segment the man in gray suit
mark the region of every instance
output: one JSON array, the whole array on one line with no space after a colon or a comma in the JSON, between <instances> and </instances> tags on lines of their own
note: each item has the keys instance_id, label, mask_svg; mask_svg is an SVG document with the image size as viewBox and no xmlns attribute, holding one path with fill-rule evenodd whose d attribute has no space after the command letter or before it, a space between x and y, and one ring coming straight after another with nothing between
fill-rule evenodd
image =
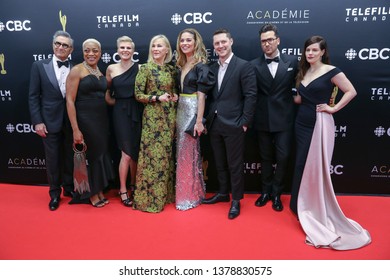
<instances>
[{"instance_id":1,"label":"man in gray suit","mask_svg":"<svg viewBox=\"0 0 390 280\"><path fill-rule=\"evenodd\" d=\"M255 203L256 206L261 207L265 205L268 201L273 200L272 208L276 211L283 211L283 205L280 197L284 188L293 138L292 137L294 118L294 111L293 94L296 93L295 88L295 80L298 69L298 62L297 57L281 54L278 49L280 42L278 31L276 26L271 24L266 24L259 30L260 43L264 54L251 61L254 66L257 79L257 103L253 126L257 133L258 145L260 152L262 193ZM277 164L274 170L273 164Z\"/></svg>"},{"instance_id":2,"label":"man in gray suit","mask_svg":"<svg viewBox=\"0 0 390 280\"><path fill-rule=\"evenodd\" d=\"M72 132L66 111L65 88L66 78L70 70L70 63L68 59L73 50L73 40L68 32L58 31L54 34L52 43L54 54L52 58L34 62L31 71L29 91L29 104L31 119L37 133L43 140L46 162L46 167L49 186L49 194L51 199L49 205L49 209L53 211L59 207L61 196L61 184L63 187L65 196L73 197L73 163L72 140Z\"/></svg>"},{"instance_id":3,"label":"man in gray suit","mask_svg":"<svg viewBox=\"0 0 390 280\"><path fill-rule=\"evenodd\" d=\"M214 154L216 165L219 190L213 197L203 200L203 204L211 204L230 201L229 191L231 190L232 194L232 201L228 216L229 219L235 219L240 213L240 201L244 195L244 174L243 170L244 158L245 133L253 118L256 101L256 79L253 67L250 63L234 55L232 51L233 39L229 31L221 29L215 32L213 38L213 46L219 57L218 62L211 66L211 68L218 80L218 85L215 86L207 98L209 111L207 120L211 146Z\"/></svg>"}]
</instances>

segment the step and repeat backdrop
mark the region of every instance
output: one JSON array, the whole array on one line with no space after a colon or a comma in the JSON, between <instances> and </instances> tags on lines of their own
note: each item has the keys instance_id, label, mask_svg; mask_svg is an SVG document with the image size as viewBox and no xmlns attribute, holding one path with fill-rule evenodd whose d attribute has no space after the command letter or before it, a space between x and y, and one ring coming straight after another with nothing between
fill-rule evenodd
<instances>
[{"instance_id":1,"label":"step and repeat backdrop","mask_svg":"<svg viewBox=\"0 0 390 280\"><path fill-rule=\"evenodd\" d=\"M250 0L201 0L193 1L171 0L114 0L110 1L42 0L29 1L19 0L2 0L0 6L0 182L20 184L47 185L43 147L40 137L36 135L30 119L28 108L28 91L30 70L33 61L52 57L52 36L56 30L64 30L70 33L75 41L75 48L71 58L76 64L82 61L81 45L84 40L93 37L102 43L102 57L99 67L104 72L108 65L117 62L119 58L116 52L116 40L119 36L128 35L133 39L136 45L135 61L142 63L146 62L150 38L157 34L166 34L175 50L177 35L183 28L194 27L202 34L212 63L217 59L212 46L212 35L215 30L222 27L230 30L234 38L233 52L248 61L262 54L258 34L259 28L265 23L275 23L279 28L281 39L280 52L301 57L303 42L311 35L321 35L327 39L332 63L342 69L356 87L358 95L346 108L334 115L336 124L336 140L331 172L336 192L362 194L390 194L390 2L386 0L331 0L325 1L299 0L295 1L281 0L272 1ZM248 131L247 138L245 164L246 188L248 192L260 192L260 179L261 169L253 131ZM208 191L216 189L217 185L213 160L206 135L202 140L204 155L203 164ZM111 148L114 164L118 161L119 154L112 136ZM286 192L290 191L288 182Z\"/></svg>"}]
</instances>

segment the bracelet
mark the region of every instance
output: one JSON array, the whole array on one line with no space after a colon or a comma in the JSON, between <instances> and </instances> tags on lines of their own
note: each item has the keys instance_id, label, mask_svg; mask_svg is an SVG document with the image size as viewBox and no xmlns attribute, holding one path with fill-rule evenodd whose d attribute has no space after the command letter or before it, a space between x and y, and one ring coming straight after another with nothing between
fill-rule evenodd
<instances>
[{"instance_id":1,"label":"bracelet","mask_svg":"<svg viewBox=\"0 0 390 280\"><path fill-rule=\"evenodd\" d=\"M156 101L157 103L161 103L160 98L159 100L160 96L156 96Z\"/></svg>"}]
</instances>

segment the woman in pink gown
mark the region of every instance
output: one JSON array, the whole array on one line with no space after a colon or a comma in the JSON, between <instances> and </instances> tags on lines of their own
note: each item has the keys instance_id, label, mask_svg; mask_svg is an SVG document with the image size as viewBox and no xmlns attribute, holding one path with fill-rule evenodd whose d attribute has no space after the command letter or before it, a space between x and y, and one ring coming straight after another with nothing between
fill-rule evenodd
<instances>
[{"instance_id":1,"label":"woman in pink gown","mask_svg":"<svg viewBox=\"0 0 390 280\"><path fill-rule=\"evenodd\" d=\"M351 83L341 70L329 64L329 60L326 42L321 36L313 36L304 43L304 54L301 59L297 82L298 94L295 98L295 102L299 104L295 125L296 143L296 161L290 206L293 212L297 214L302 227L306 234L306 243L318 247L324 247L339 250L347 250L360 248L371 242L370 234L356 222L346 217L340 208L336 199L330 175L330 168L334 145L335 126L332 114L337 112L349 103L356 95L356 91ZM334 100L332 94L334 87L338 87L344 94L337 104L329 104L329 100Z\"/></svg>"}]
</instances>

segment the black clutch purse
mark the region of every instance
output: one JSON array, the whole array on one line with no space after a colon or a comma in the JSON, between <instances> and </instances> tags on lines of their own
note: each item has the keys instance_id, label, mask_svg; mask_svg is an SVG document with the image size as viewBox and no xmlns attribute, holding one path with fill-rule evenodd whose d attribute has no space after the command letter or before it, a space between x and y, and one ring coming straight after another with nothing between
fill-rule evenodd
<instances>
[{"instance_id":1,"label":"black clutch purse","mask_svg":"<svg viewBox=\"0 0 390 280\"><path fill-rule=\"evenodd\" d=\"M198 136L197 132L194 137L194 127L196 123L197 117L196 113L193 118L191 120L189 124L185 130L185 133L189 134L192 137L196 139ZM205 117L204 119L203 117L202 120L203 125L205 125L206 121Z\"/></svg>"}]
</instances>

